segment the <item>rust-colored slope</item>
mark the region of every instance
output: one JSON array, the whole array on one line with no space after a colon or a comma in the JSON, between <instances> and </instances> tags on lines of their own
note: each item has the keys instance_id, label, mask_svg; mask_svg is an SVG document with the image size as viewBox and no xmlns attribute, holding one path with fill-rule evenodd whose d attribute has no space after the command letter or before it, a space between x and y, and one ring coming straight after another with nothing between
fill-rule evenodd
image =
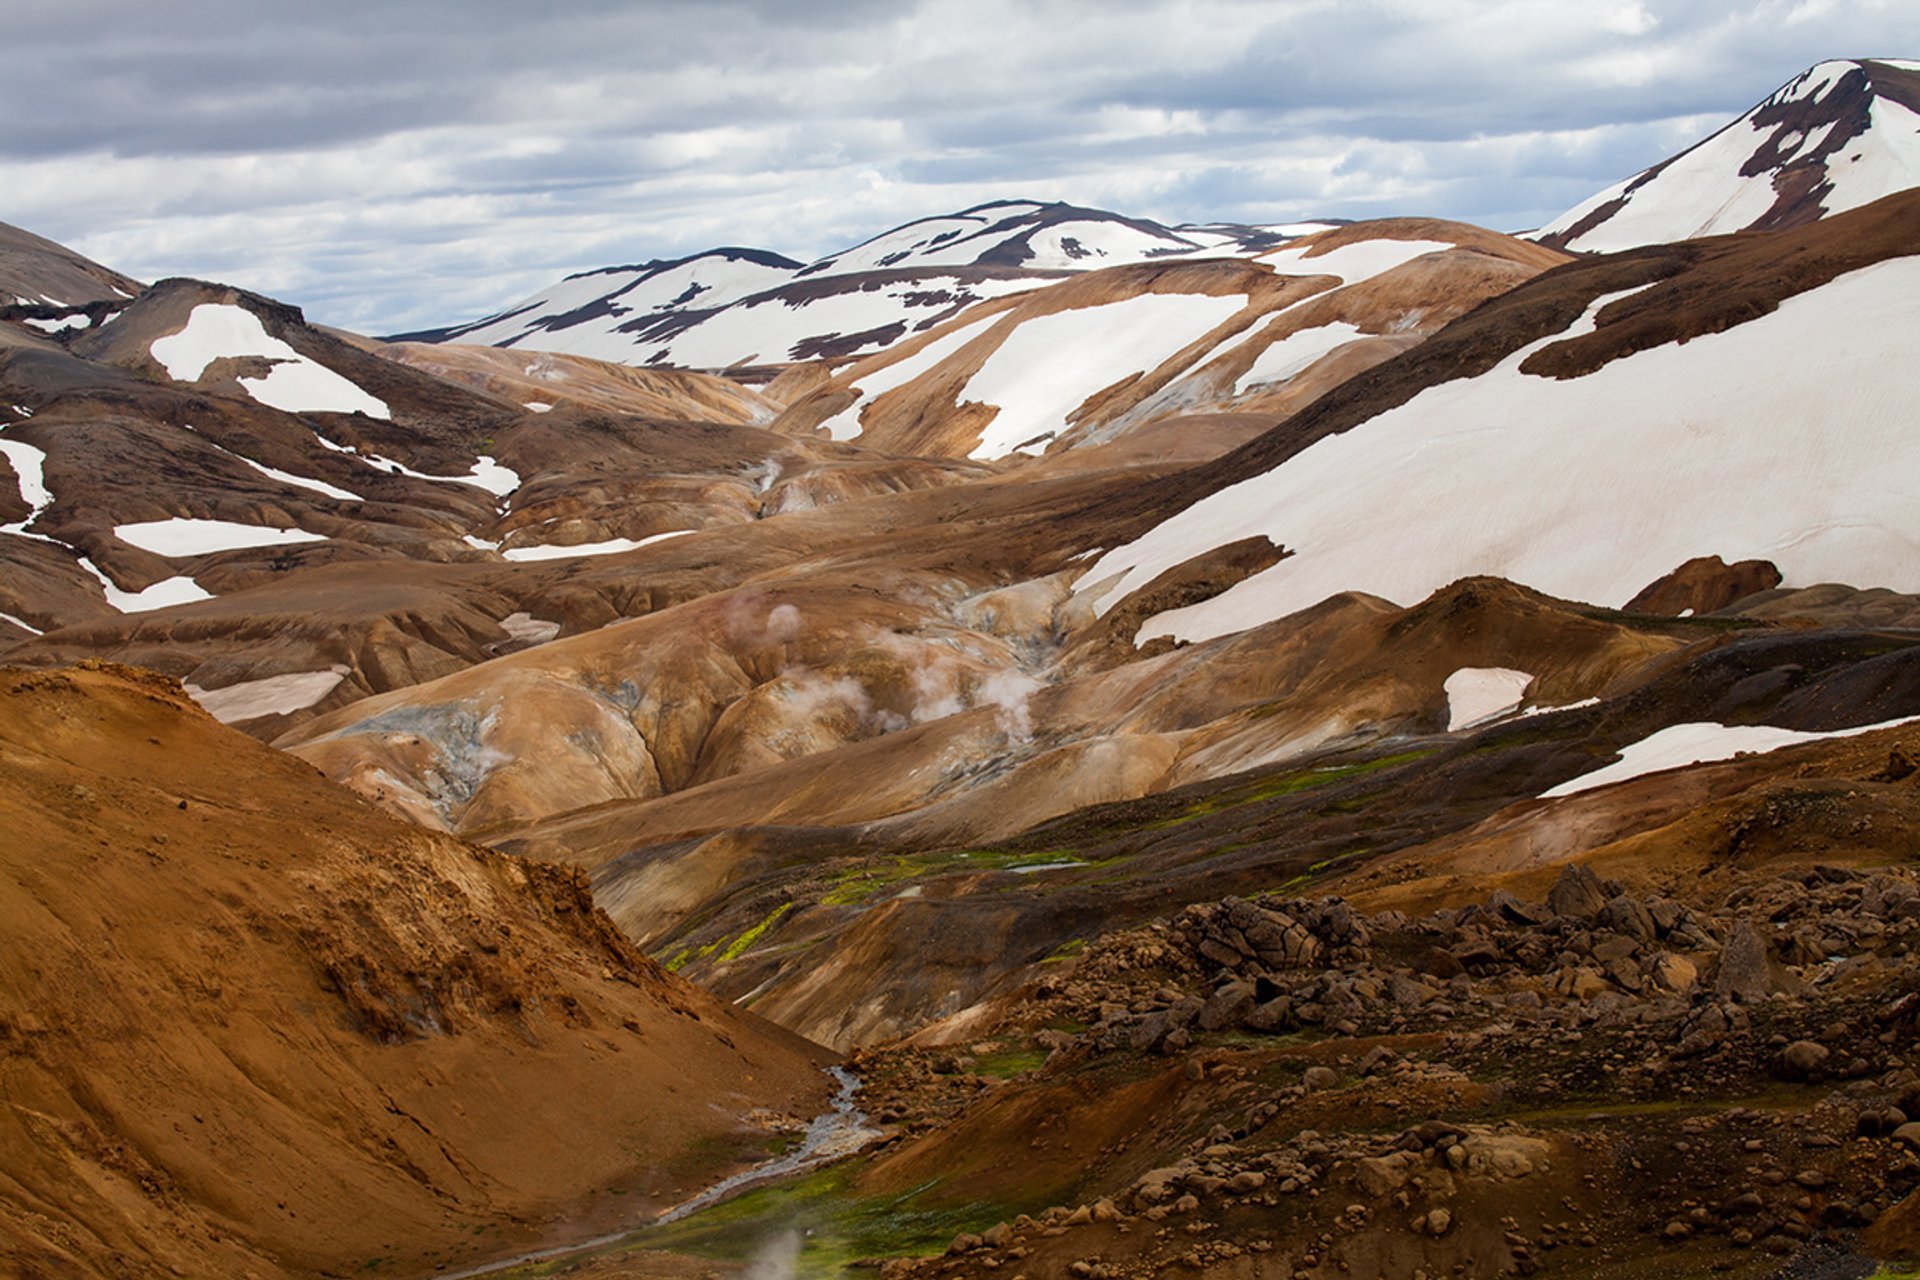
<instances>
[{"instance_id":1,"label":"rust-colored slope","mask_svg":"<svg viewBox=\"0 0 1920 1280\"><path fill-rule=\"evenodd\" d=\"M1566 260L1559 252L1464 224L1428 219L1391 219L1345 226L1295 240L1271 260L1214 260L1125 266L1090 272L1028 293L980 305L923 336L860 360L794 396L775 428L802 434L823 426L843 436L857 428L860 442L882 448L959 456L984 448L983 435L1001 410L966 395L977 373L1003 351L1040 362L1056 356L1047 342L1023 343L1023 327L1070 312L1115 308L1097 323L1125 324L1125 305L1154 295L1244 299L1246 305L1177 349L1109 385L1068 364L1058 371L1062 384L1084 398L1051 433L1050 458L1123 437L1149 424L1214 410L1289 413L1341 380L1401 352L1475 306ZM1314 352L1299 369L1259 372L1266 351L1305 333ZM1340 250L1360 246L1364 256L1391 263L1395 240L1435 250L1378 271ZM925 351L951 337L960 343L922 371ZM899 366L916 371L902 382Z\"/></svg>"},{"instance_id":2,"label":"rust-colored slope","mask_svg":"<svg viewBox=\"0 0 1920 1280\"><path fill-rule=\"evenodd\" d=\"M722 378L687 371L638 368L572 355L450 343L437 344L406 342L375 347L376 355L498 398L519 402L538 412L563 404L603 412L741 424L758 424L772 420L779 406L758 392Z\"/></svg>"},{"instance_id":3,"label":"rust-colored slope","mask_svg":"<svg viewBox=\"0 0 1920 1280\"><path fill-rule=\"evenodd\" d=\"M574 876L403 827L314 776L310 768L220 727L164 680L120 667L0 676L0 1075L0 1272L21 1276L338 1274L384 1263L410 1271L629 1220L762 1140L757 1109L810 1114L822 1093L811 1048L665 975L623 941Z\"/></svg>"}]
</instances>

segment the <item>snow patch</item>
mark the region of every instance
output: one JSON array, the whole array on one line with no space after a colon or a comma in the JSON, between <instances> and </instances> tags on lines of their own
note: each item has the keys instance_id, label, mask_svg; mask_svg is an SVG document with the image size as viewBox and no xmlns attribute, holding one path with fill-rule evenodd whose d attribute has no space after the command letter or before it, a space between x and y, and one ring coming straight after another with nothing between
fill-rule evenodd
<instances>
[{"instance_id":1,"label":"snow patch","mask_svg":"<svg viewBox=\"0 0 1920 1280\"><path fill-rule=\"evenodd\" d=\"M1509 668L1468 668L1460 668L1448 676L1444 684L1449 710L1448 732L1455 732L1506 716L1519 708L1526 688L1534 678L1531 673Z\"/></svg>"},{"instance_id":2,"label":"snow patch","mask_svg":"<svg viewBox=\"0 0 1920 1280\"><path fill-rule=\"evenodd\" d=\"M193 382L201 377L208 365L221 358L260 357L278 361L263 378L239 378L240 385L259 403L291 413L318 412L360 413L373 418L391 420L389 406L344 377L296 351L292 346L268 334L255 314L237 305L205 303L195 306L184 330L155 340L149 350L175 382Z\"/></svg>"},{"instance_id":3,"label":"snow patch","mask_svg":"<svg viewBox=\"0 0 1920 1280\"><path fill-rule=\"evenodd\" d=\"M696 530L673 530L636 540L621 538L589 543L561 545L549 544L508 549L499 553L510 561L533 561L612 554L639 549L665 540L697 532Z\"/></svg>"},{"instance_id":4,"label":"snow patch","mask_svg":"<svg viewBox=\"0 0 1920 1280\"><path fill-rule=\"evenodd\" d=\"M1330 352L1363 335L1357 327L1343 321L1334 321L1322 326L1300 330L1271 344L1259 352L1250 368L1236 380L1233 395L1238 396L1256 386L1289 380Z\"/></svg>"},{"instance_id":5,"label":"snow patch","mask_svg":"<svg viewBox=\"0 0 1920 1280\"><path fill-rule=\"evenodd\" d=\"M1373 239L1353 242L1313 255L1309 247L1288 247L1264 255L1258 260L1271 264L1279 274L1296 276L1331 275L1339 277L1346 286L1370 279L1428 254L1456 248L1451 241Z\"/></svg>"},{"instance_id":6,"label":"snow patch","mask_svg":"<svg viewBox=\"0 0 1920 1280\"><path fill-rule=\"evenodd\" d=\"M186 426L187 430L192 431L216 450L236 459L255 471L275 481L343 501L361 502L365 500L362 496L321 481L299 476L267 466L221 445L204 436L191 426Z\"/></svg>"},{"instance_id":7,"label":"snow patch","mask_svg":"<svg viewBox=\"0 0 1920 1280\"><path fill-rule=\"evenodd\" d=\"M240 549L300 544L327 540L325 536L297 528L280 529L215 519L171 518L155 521L137 522L115 526L114 534L122 541L158 555L170 557L188 557Z\"/></svg>"},{"instance_id":8,"label":"snow patch","mask_svg":"<svg viewBox=\"0 0 1920 1280\"><path fill-rule=\"evenodd\" d=\"M1835 581L1920 591L1920 440L1910 423L1920 380L1910 356L1920 257L1881 262L1784 301L1774 312L1731 329L1625 356L1582 378L1562 381L1520 373L1528 353L1559 339L1545 337L1478 377L1442 383L1345 433L1319 440L1278 467L1213 493L1095 564L1081 581L1091 584L1125 573L1107 599L1118 600L1172 566L1243 537L1265 536L1296 554L1205 602L1150 618L1137 638L1209 639L1293 613L1344 590L1366 591L1407 605L1464 576L1495 574L1563 598L1620 607L1648 582L1698 554L1773 561L1789 586ZM1590 331L1603 297L1569 333Z\"/></svg>"},{"instance_id":9,"label":"snow patch","mask_svg":"<svg viewBox=\"0 0 1920 1280\"><path fill-rule=\"evenodd\" d=\"M1852 728L1822 732L1798 731L1770 726L1725 726L1712 722L1691 722L1668 727L1621 749L1618 761L1547 790L1541 796L1542 800L1569 796L1657 772L1699 764L1729 760L1742 753L1761 754L1808 742L1856 736L1920 720L1920 716L1911 716Z\"/></svg>"},{"instance_id":10,"label":"snow patch","mask_svg":"<svg viewBox=\"0 0 1920 1280\"><path fill-rule=\"evenodd\" d=\"M1068 417L1089 397L1128 376L1147 373L1246 307L1243 295L1145 294L1134 298L1036 317L1015 328L966 384L958 399L996 406L998 410L969 456L975 459L998 459L1017 451L1034 453L1069 426Z\"/></svg>"},{"instance_id":11,"label":"snow patch","mask_svg":"<svg viewBox=\"0 0 1920 1280\"><path fill-rule=\"evenodd\" d=\"M562 626L561 622L536 619L528 611L518 611L500 620L500 625L514 640L535 645L546 643L557 636Z\"/></svg>"},{"instance_id":12,"label":"snow patch","mask_svg":"<svg viewBox=\"0 0 1920 1280\"><path fill-rule=\"evenodd\" d=\"M319 702L341 683L350 669L336 665L325 671L285 674L207 690L190 683L184 685L187 693L221 723L237 723L271 715L283 715L307 708Z\"/></svg>"},{"instance_id":13,"label":"snow patch","mask_svg":"<svg viewBox=\"0 0 1920 1280\"><path fill-rule=\"evenodd\" d=\"M929 371L980 334L982 322L976 321L930 342L920 350L856 380L850 386L861 393L858 400L820 424L836 442L856 439L862 432L860 411L884 394L915 379Z\"/></svg>"},{"instance_id":14,"label":"snow patch","mask_svg":"<svg viewBox=\"0 0 1920 1280\"><path fill-rule=\"evenodd\" d=\"M201 587L194 579L183 576L174 576L152 584L138 592L128 592L121 589L87 557L80 557L79 566L101 583L107 604L123 613L145 612L213 598L212 594Z\"/></svg>"},{"instance_id":15,"label":"snow patch","mask_svg":"<svg viewBox=\"0 0 1920 1280\"><path fill-rule=\"evenodd\" d=\"M4 455L18 478L20 495L31 509L27 518L12 525L0 526L1 532L23 533L53 501L53 496L44 481L44 464L47 456L45 451L24 441L0 440L0 455Z\"/></svg>"},{"instance_id":16,"label":"snow patch","mask_svg":"<svg viewBox=\"0 0 1920 1280\"><path fill-rule=\"evenodd\" d=\"M85 329L91 326L91 317L85 314L51 319L35 318L26 318L24 323L49 334L57 334Z\"/></svg>"}]
</instances>

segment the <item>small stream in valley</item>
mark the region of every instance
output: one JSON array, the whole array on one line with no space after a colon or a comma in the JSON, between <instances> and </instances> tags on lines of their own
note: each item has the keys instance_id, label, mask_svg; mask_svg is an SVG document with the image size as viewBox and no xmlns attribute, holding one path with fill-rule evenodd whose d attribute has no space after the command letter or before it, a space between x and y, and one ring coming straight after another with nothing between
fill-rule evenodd
<instances>
[{"instance_id":1,"label":"small stream in valley","mask_svg":"<svg viewBox=\"0 0 1920 1280\"><path fill-rule=\"evenodd\" d=\"M436 1280L464 1280L584 1252L619 1242L642 1230L678 1221L744 1190L805 1171L855 1153L880 1136L854 1101L862 1085L857 1075L838 1065L826 1069L840 1086L831 1100L831 1109L814 1118L796 1148L726 1178L650 1220L585 1241L539 1249L467 1269L437 1275Z\"/></svg>"}]
</instances>

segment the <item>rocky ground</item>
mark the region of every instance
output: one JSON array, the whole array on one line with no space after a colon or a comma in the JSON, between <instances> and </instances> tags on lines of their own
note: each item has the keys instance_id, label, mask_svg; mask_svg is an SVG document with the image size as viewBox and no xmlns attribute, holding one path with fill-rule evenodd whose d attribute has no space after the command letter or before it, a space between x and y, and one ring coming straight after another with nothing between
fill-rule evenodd
<instances>
[{"instance_id":1,"label":"rocky ground","mask_svg":"<svg viewBox=\"0 0 1920 1280\"><path fill-rule=\"evenodd\" d=\"M1100 1150L1070 1198L955 1237L940 1259L894 1264L889 1274L1238 1275L1771 1274L1780 1261L1902 1252L1920 1215L1920 1080L1913 1048L1920 1005L1920 892L1910 871L1817 866L1756 878L1713 902L1636 895L1574 864L1539 903L1498 891L1487 901L1419 916L1360 910L1338 897L1233 899L1191 907L1170 921L1102 937L1059 978L1039 981L996 1036L968 1048L887 1050L866 1059L876 1113L911 1134L980 1127L968 1116L1005 1110L993 1096L1099 1077L1119 1064L1176 1078L1172 1106ZM1011 1084L980 1073L1014 1044L1047 1051L1045 1066ZM1869 1274L1870 1262L1830 1267L1782 1274ZM1068 1113L1038 1127L1074 1126Z\"/></svg>"}]
</instances>

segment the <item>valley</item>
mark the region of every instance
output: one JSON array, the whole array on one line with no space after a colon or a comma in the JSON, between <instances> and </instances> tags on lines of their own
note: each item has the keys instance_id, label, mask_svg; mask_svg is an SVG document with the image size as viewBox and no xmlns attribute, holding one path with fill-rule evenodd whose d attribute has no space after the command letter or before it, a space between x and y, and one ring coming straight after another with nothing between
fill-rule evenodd
<instances>
[{"instance_id":1,"label":"valley","mask_svg":"<svg viewBox=\"0 0 1920 1280\"><path fill-rule=\"evenodd\" d=\"M1072 1277L1895 1276L1920 1256L1920 480L1910 350L1920 323L1920 70L1873 59L1819 64L1701 143L1523 236L1432 217L1177 226L1067 203L1003 200L913 222L812 262L745 247L581 273L480 321L390 336L351 334L250 289L178 277L145 284L26 231L0 225L0 1098L0 1272L25 1277Z\"/></svg>"}]
</instances>

